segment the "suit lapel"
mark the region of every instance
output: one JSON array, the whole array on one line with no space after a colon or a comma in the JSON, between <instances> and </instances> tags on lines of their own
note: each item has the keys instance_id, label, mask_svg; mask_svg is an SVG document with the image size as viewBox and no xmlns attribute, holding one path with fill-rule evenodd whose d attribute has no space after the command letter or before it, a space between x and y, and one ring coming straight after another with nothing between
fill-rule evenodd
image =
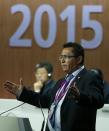
<instances>
[{"instance_id":1,"label":"suit lapel","mask_svg":"<svg viewBox=\"0 0 109 131\"><path fill-rule=\"evenodd\" d=\"M87 72L86 68L84 68L77 76L75 80L73 81L77 83L80 82L80 81L83 77L86 72Z\"/></svg>"},{"instance_id":2,"label":"suit lapel","mask_svg":"<svg viewBox=\"0 0 109 131\"><path fill-rule=\"evenodd\" d=\"M87 71L85 67L76 77L75 79L71 84L71 86L74 84L75 81L78 86L78 84L82 79L84 75ZM71 88L69 88L69 90L66 95L66 98L65 99L69 98L70 94L70 92Z\"/></svg>"}]
</instances>

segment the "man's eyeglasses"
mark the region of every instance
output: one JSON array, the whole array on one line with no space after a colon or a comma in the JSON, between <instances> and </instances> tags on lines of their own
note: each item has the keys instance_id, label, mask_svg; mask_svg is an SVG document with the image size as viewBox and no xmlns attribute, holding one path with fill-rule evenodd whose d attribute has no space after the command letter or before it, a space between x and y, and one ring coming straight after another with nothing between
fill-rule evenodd
<instances>
[{"instance_id":1,"label":"man's eyeglasses","mask_svg":"<svg viewBox=\"0 0 109 131\"><path fill-rule=\"evenodd\" d=\"M59 58L59 60L65 59L64 60L68 59L72 59L71 58L76 56L73 55L60 55Z\"/></svg>"}]
</instances>

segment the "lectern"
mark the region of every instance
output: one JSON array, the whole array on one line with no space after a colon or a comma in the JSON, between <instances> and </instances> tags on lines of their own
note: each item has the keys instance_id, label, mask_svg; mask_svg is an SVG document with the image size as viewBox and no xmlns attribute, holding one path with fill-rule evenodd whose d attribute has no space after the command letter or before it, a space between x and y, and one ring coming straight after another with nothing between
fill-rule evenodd
<instances>
[{"instance_id":1,"label":"lectern","mask_svg":"<svg viewBox=\"0 0 109 131\"><path fill-rule=\"evenodd\" d=\"M32 131L32 129L28 118L24 118L14 117L4 116L0 116L0 131Z\"/></svg>"}]
</instances>

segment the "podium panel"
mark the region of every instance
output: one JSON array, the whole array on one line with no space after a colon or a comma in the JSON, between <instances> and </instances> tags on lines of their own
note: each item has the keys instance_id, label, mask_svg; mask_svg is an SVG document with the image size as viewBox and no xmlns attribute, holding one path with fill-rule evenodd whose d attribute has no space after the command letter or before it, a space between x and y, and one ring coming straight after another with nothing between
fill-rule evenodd
<instances>
[{"instance_id":1,"label":"podium panel","mask_svg":"<svg viewBox=\"0 0 109 131\"><path fill-rule=\"evenodd\" d=\"M43 116L41 110L41 109L26 103L19 107L11 110L10 111L6 111L8 110L21 104L22 104L22 102L15 99L0 99L0 113L3 113L3 114L1 116L13 117L22 118L24 122L26 120L23 118L28 118L33 131L41 131L41 128L43 120ZM46 119L48 115L48 111L47 109L43 109L43 110L45 117ZM0 126L2 126L1 123ZM25 130L28 131L28 130L29 129ZM18 130L13 130L16 131ZM4 113L2 112L6 112ZM4 131L3 129L2 131ZM12 129L11 131L13 131ZM29 131L31 131L30 129Z\"/></svg>"},{"instance_id":2,"label":"podium panel","mask_svg":"<svg viewBox=\"0 0 109 131\"><path fill-rule=\"evenodd\" d=\"M31 131L40 131L42 126L43 118L40 108L38 108L34 106L30 105L26 103L25 104L13 110L11 110L5 113L0 116L0 131ZM105 104L104 107L98 110L97 109L96 126L96 131L109 131L109 104ZM1 113L21 104L23 103L14 99L0 99L0 113ZM48 110L47 109L43 109L44 114L46 119L47 119L48 114ZM28 127L29 124L32 125ZM32 129L30 128L29 127L32 127Z\"/></svg>"},{"instance_id":3,"label":"podium panel","mask_svg":"<svg viewBox=\"0 0 109 131\"><path fill-rule=\"evenodd\" d=\"M2 129L2 131L32 131L32 129L28 118L22 118L14 117L4 116L0 116L0 129Z\"/></svg>"},{"instance_id":4,"label":"podium panel","mask_svg":"<svg viewBox=\"0 0 109 131\"><path fill-rule=\"evenodd\" d=\"M96 131L109 131L109 104L105 104L103 108L99 109L98 109L97 113L96 126Z\"/></svg>"}]
</instances>

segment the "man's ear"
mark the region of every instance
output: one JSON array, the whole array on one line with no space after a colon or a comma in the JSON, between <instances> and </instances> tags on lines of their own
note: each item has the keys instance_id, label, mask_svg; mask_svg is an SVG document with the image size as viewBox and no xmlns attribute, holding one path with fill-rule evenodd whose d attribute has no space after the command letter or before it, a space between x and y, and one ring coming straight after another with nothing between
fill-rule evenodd
<instances>
[{"instance_id":1,"label":"man's ear","mask_svg":"<svg viewBox=\"0 0 109 131\"><path fill-rule=\"evenodd\" d=\"M83 56L78 56L77 59L77 63L80 64L81 63L83 58L81 57Z\"/></svg>"}]
</instances>

